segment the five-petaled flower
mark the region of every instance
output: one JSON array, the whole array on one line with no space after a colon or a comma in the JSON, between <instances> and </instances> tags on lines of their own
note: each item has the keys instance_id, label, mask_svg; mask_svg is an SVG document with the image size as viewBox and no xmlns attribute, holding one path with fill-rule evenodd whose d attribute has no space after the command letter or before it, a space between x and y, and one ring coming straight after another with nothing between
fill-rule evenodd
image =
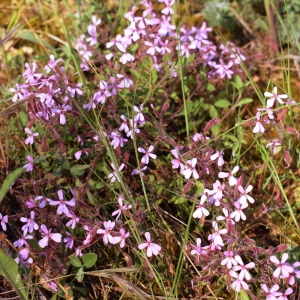
<instances>
[{"instance_id":1,"label":"five-petaled flower","mask_svg":"<svg viewBox=\"0 0 300 300\"><path fill-rule=\"evenodd\" d=\"M226 178L228 177L230 187L231 186L232 186L236 185L237 181L237 179L232 175L234 174L239 170L239 166L235 166L232 171L228 173L224 172L219 172L218 175L219 178Z\"/></svg>"},{"instance_id":2,"label":"five-petaled flower","mask_svg":"<svg viewBox=\"0 0 300 300\"><path fill-rule=\"evenodd\" d=\"M147 256L150 257L153 255L158 255L158 254L161 250L161 246L157 245L159 244L152 243L152 241L151 236L149 232L146 232L145 235L147 242L143 243L138 245L138 249L143 250L141 249L147 248Z\"/></svg>"},{"instance_id":3,"label":"five-petaled flower","mask_svg":"<svg viewBox=\"0 0 300 300\"><path fill-rule=\"evenodd\" d=\"M23 168L26 168L26 171L29 172L33 170L34 166L34 158L32 156L28 155L27 156L28 164L24 165Z\"/></svg>"},{"instance_id":4,"label":"five-petaled flower","mask_svg":"<svg viewBox=\"0 0 300 300\"><path fill-rule=\"evenodd\" d=\"M186 161L187 167L186 165L185 170L182 171L183 176L184 174L185 179L189 179L193 173L193 175L194 179L198 180L200 176L199 175L196 169L197 159L198 158L194 158L191 160Z\"/></svg>"},{"instance_id":5,"label":"five-petaled flower","mask_svg":"<svg viewBox=\"0 0 300 300\"><path fill-rule=\"evenodd\" d=\"M152 145L151 144L148 150L143 149L145 148L140 147L139 146L138 151L145 154L142 158L141 161L142 163L147 164L149 163L149 157L153 158L151 159L156 159L157 156L155 154L151 153L154 149L154 146Z\"/></svg>"},{"instance_id":6,"label":"five-petaled flower","mask_svg":"<svg viewBox=\"0 0 300 300\"><path fill-rule=\"evenodd\" d=\"M25 144L33 144L34 142L34 137L38 136L40 134L38 133L32 133L32 131L28 128L26 126L25 131L28 135L29 135L27 139L25 140Z\"/></svg>"},{"instance_id":7,"label":"five-petaled flower","mask_svg":"<svg viewBox=\"0 0 300 300\"><path fill-rule=\"evenodd\" d=\"M38 243L41 248L43 248L47 246L49 242L49 239L51 239L56 242L59 243L61 242L61 234L59 233L51 233L52 229L51 228L49 229L45 226L47 225L42 224L40 227L42 235L44 236Z\"/></svg>"},{"instance_id":8,"label":"five-petaled flower","mask_svg":"<svg viewBox=\"0 0 300 300\"><path fill-rule=\"evenodd\" d=\"M281 273L282 275L282 277L285 278L289 277L290 273L293 273L294 269L287 263L286 262L289 256L287 253L283 253L282 257L280 262L275 256L271 256L270 259L277 267L273 274L274 277L279 277Z\"/></svg>"},{"instance_id":9,"label":"five-petaled flower","mask_svg":"<svg viewBox=\"0 0 300 300\"><path fill-rule=\"evenodd\" d=\"M53 206L58 204L57 213L60 214L64 213L65 215L69 215L70 213L68 208L67 205L70 206L75 206L75 201L74 199L68 200L70 201L65 200L63 196L63 192L62 190L58 190L58 192L59 200L57 201L51 200L50 199L49 204Z\"/></svg>"},{"instance_id":10,"label":"five-petaled flower","mask_svg":"<svg viewBox=\"0 0 300 300\"><path fill-rule=\"evenodd\" d=\"M278 95L278 88L276 87L274 87L272 93L268 92L266 92L265 91L264 96L270 98L267 101L267 106L268 108L273 107L275 100L279 102L277 103L284 104L284 101L281 99L285 99L289 97L288 96L287 94Z\"/></svg>"}]
</instances>

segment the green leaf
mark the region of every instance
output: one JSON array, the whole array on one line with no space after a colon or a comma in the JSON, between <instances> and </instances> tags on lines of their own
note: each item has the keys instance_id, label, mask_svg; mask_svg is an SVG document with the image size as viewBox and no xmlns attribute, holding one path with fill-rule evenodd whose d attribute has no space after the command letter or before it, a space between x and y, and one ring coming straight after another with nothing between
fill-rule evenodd
<instances>
[{"instance_id":1,"label":"green leaf","mask_svg":"<svg viewBox=\"0 0 300 300\"><path fill-rule=\"evenodd\" d=\"M0 190L0 203L1 203L11 186L13 185L15 181L15 180L26 170L22 167L11 172L5 179Z\"/></svg>"},{"instance_id":2,"label":"green leaf","mask_svg":"<svg viewBox=\"0 0 300 300\"><path fill-rule=\"evenodd\" d=\"M250 299L249 296L245 290L241 289L240 294L241 300L249 300Z\"/></svg>"},{"instance_id":3,"label":"green leaf","mask_svg":"<svg viewBox=\"0 0 300 300\"><path fill-rule=\"evenodd\" d=\"M25 128L28 123L28 118L27 114L22 111L21 110L18 114L19 119L22 126L23 127Z\"/></svg>"},{"instance_id":4,"label":"green leaf","mask_svg":"<svg viewBox=\"0 0 300 300\"><path fill-rule=\"evenodd\" d=\"M141 76L140 75L138 72L132 69L130 69L130 71L132 74L136 79L140 79Z\"/></svg>"},{"instance_id":5,"label":"green leaf","mask_svg":"<svg viewBox=\"0 0 300 300\"><path fill-rule=\"evenodd\" d=\"M216 89L214 85L210 83L207 83L206 86L206 90L209 91L215 91Z\"/></svg>"},{"instance_id":6,"label":"green leaf","mask_svg":"<svg viewBox=\"0 0 300 300\"><path fill-rule=\"evenodd\" d=\"M64 159L62 162L61 167L64 169L69 170L70 168L70 163L68 159Z\"/></svg>"},{"instance_id":7,"label":"green leaf","mask_svg":"<svg viewBox=\"0 0 300 300\"><path fill-rule=\"evenodd\" d=\"M246 104L252 103L253 101L253 99L251 98L245 98L241 99L237 105L237 107L242 106Z\"/></svg>"},{"instance_id":8,"label":"green leaf","mask_svg":"<svg viewBox=\"0 0 300 300\"><path fill-rule=\"evenodd\" d=\"M82 264L78 257L74 256L70 256L70 260L72 265L75 267L82 267Z\"/></svg>"},{"instance_id":9,"label":"green leaf","mask_svg":"<svg viewBox=\"0 0 300 300\"><path fill-rule=\"evenodd\" d=\"M151 72L151 82L153 86L156 82L158 77L156 68L153 68Z\"/></svg>"},{"instance_id":10,"label":"green leaf","mask_svg":"<svg viewBox=\"0 0 300 300\"><path fill-rule=\"evenodd\" d=\"M19 38L29 41L36 44L42 44L48 48L50 49L54 49L53 48L44 38L40 37L37 39L35 34L33 32L29 31L24 31L19 33Z\"/></svg>"},{"instance_id":11,"label":"green leaf","mask_svg":"<svg viewBox=\"0 0 300 300\"><path fill-rule=\"evenodd\" d=\"M236 75L235 78L235 82L237 86L240 90L241 87L242 89L244 85L242 80L240 76L238 75Z\"/></svg>"},{"instance_id":12,"label":"green leaf","mask_svg":"<svg viewBox=\"0 0 300 300\"><path fill-rule=\"evenodd\" d=\"M71 167L70 171L73 176L78 177L76 176L81 176L85 173L85 169L87 169L91 167L88 165L76 165L72 167Z\"/></svg>"},{"instance_id":13,"label":"green leaf","mask_svg":"<svg viewBox=\"0 0 300 300\"><path fill-rule=\"evenodd\" d=\"M174 204L178 205L181 204L186 203L187 202L186 198L182 197L177 198L174 202Z\"/></svg>"},{"instance_id":14,"label":"green leaf","mask_svg":"<svg viewBox=\"0 0 300 300\"><path fill-rule=\"evenodd\" d=\"M84 273L83 268L82 266L78 271L76 275L76 280L77 278L78 282L82 282L84 277Z\"/></svg>"},{"instance_id":15,"label":"green leaf","mask_svg":"<svg viewBox=\"0 0 300 300\"><path fill-rule=\"evenodd\" d=\"M22 281L21 276L18 270L18 266L14 260L14 259L10 257L1 249L0 250L0 271L1 275L7 279L10 283L15 291L22 300L27 300L28 298L26 290Z\"/></svg>"},{"instance_id":16,"label":"green leaf","mask_svg":"<svg viewBox=\"0 0 300 300\"><path fill-rule=\"evenodd\" d=\"M94 253L89 253L85 254L82 258L84 265L87 268L91 268L96 263L97 259L97 255Z\"/></svg>"},{"instance_id":17,"label":"green leaf","mask_svg":"<svg viewBox=\"0 0 300 300\"><path fill-rule=\"evenodd\" d=\"M96 205L96 201L94 197L90 191L87 191L87 195L89 200L89 203L92 205Z\"/></svg>"},{"instance_id":18,"label":"green leaf","mask_svg":"<svg viewBox=\"0 0 300 300\"><path fill-rule=\"evenodd\" d=\"M209 108L209 116L212 118L218 118L218 113L216 109L213 105L210 105Z\"/></svg>"},{"instance_id":19,"label":"green leaf","mask_svg":"<svg viewBox=\"0 0 300 300\"><path fill-rule=\"evenodd\" d=\"M231 104L228 100L224 99L223 99L216 101L214 104L214 106L221 108L225 108L231 106Z\"/></svg>"}]
</instances>

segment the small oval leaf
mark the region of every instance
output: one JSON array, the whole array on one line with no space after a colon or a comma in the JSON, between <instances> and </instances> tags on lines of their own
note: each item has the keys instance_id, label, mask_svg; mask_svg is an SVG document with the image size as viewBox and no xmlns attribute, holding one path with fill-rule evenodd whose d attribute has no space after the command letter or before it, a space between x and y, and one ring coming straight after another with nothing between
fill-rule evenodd
<instances>
[{"instance_id":1,"label":"small oval leaf","mask_svg":"<svg viewBox=\"0 0 300 300\"><path fill-rule=\"evenodd\" d=\"M84 265L86 268L90 268L91 267L96 263L97 259L97 255L94 253L88 253L86 254L82 257L82 258Z\"/></svg>"}]
</instances>

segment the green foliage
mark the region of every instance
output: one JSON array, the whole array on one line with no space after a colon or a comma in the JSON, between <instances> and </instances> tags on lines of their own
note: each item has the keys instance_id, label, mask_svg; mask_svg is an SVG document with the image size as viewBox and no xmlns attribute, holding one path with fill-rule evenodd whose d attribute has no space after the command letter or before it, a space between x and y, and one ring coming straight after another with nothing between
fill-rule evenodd
<instances>
[{"instance_id":1,"label":"green foliage","mask_svg":"<svg viewBox=\"0 0 300 300\"><path fill-rule=\"evenodd\" d=\"M15 291L22 300L26 300L29 299L28 296L27 292L22 280L21 274L19 271L18 265L16 263L13 258L9 257L1 248L0 251L0 274L6 278L10 283L14 289Z\"/></svg>"}]
</instances>

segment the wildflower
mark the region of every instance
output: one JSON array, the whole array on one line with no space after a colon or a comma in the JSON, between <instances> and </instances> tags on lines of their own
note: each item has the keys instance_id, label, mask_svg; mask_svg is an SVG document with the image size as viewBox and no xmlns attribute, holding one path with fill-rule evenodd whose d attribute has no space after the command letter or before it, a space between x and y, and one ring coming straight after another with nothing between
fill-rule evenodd
<instances>
[{"instance_id":1,"label":"wildflower","mask_svg":"<svg viewBox=\"0 0 300 300\"><path fill-rule=\"evenodd\" d=\"M207 200L207 196L206 195L202 195L201 198L200 202L197 206L197 208L195 212L193 213L193 217L196 218L201 218L204 216L202 215L207 216L210 214L208 210L203 206L204 202Z\"/></svg>"},{"instance_id":2,"label":"wildflower","mask_svg":"<svg viewBox=\"0 0 300 300\"><path fill-rule=\"evenodd\" d=\"M208 240L209 240L216 246L224 246L224 244L221 235L223 235L227 233L227 229L225 228L220 230L218 229L218 225L216 221L213 221L212 224L213 227L215 232L213 233L208 236Z\"/></svg>"},{"instance_id":3,"label":"wildflower","mask_svg":"<svg viewBox=\"0 0 300 300\"><path fill-rule=\"evenodd\" d=\"M199 256L205 254L203 255L207 254L206 248L207 249L208 247L207 246L201 247L201 239L199 238L197 238L196 243L196 245L191 244L191 248L192 246L193 250L191 250L191 255L195 255Z\"/></svg>"},{"instance_id":4,"label":"wildflower","mask_svg":"<svg viewBox=\"0 0 300 300\"><path fill-rule=\"evenodd\" d=\"M147 165L145 165L145 166L140 169L141 170L137 169L134 169L131 174L134 175L142 174L140 175L144 176L145 176L145 175L143 171L145 171L147 169Z\"/></svg>"},{"instance_id":5,"label":"wildflower","mask_svg":"<svg viewBox=\"0 0 300 300\"><path fill-rule=\"evenodd\" d=\"M140 147L139 146L138 151L145 154L142 158L141 161L142 163L147 164L149 163L149 157L153 158L151 159L156 159L157 156L155 154L151 153L154 149L154 146L152 145L150 145L148 150L143 149L145 148Z\"/></svg>"},{"instance_id":6,"label":"wildflower","mask_svg":"<svg viewBox=\"0 0 300 300\"><path fill-rule=\"evenodd\" d=\"M272 93L268 92L266 92L265 91L264 96L270 98L267 101L267 106L268 108L273 107L275 100L279 102L277 103L284 104L283 100L281 99L285 99L289 97L288 96L287 94L278 95L278 91L277 87L274 87Z\"/></svg>"},{"instance_id":7,"label":"wildflower","mask_svg":"<svg viewBox=\"0 0 300 300\"><path fill-rule=\"evenodd\" d=\"M224 251L224 255L227 257L221 261L221 265L226 265L227 268L230 269L233 267L231 266L236 266L237 264L236 260L233 257L233 251Z\"/></svg>"},{"instance_id":8,"label":"wildflower","mask_svg":"<svg viewBox=\"0 0 300 300\"><path fill-rule=\"evenodd\" d=\"M24 237L27 233L28 232L33 232L33 230L37 230L39 228L38 224L34 222L35 215L34 211L31 211L30 216L30 218L21 217L20 220L22 222L26 223L22 228Z\"/></svg>"},{"instance_id":9,"label":"wildflower","mask_svg":"<svg viewBox=\"0 0 300 300\"><path fill-rule=\"evenodd\" d=\"M25 132L30 136L25 140L25 144L33 144L34 142L34 137L39 135L39 133L32 133L30 129L26 127L25 130Z\"/></svg>"},{"instance_id":10,"label":"wildflower","mask_svg":"<svg viewBox=\"0 0 300 300\"><path fill-rule=\"evenodd\" d=\"M273 276L275 277L279 277L281 273L282 275L282 277L285 278L289 277L290 273L293 273L294 269L287 263L286 262L289 256L286 252L282 256L281 261L278 260L275 256L271 256L270 259L276 266L277 264L277 269L274 271Z\"/></svg>"},{"instance_id":11,"label":"wildflower","mask_svg":"<svg viewBox=\"0 0 300 300\"><path fill-rule=\"evenodd\" d=\"M282 292L278 299L276 300L288 300L288 297L287 296L293 293L293 289L292 288L288 288L283 294Z\"/></svg>"},{"instance_id":12,"label":"wildflower","mask_svg":"<svg viewBox=\"0 0 300 300\"><path fill-rule=\"evenodd\" d=\"M72 229L75 229L76 223L79 222L80 219L72 212L69 212L65 215L70 218L71 218L66 224L67 227L71 226Z\"/></svg>"},{"instance_id":13,"label":"wildflower","mask_svg":"<svg viewBox=\"0 0 300 300\"><path fill-rule=\"evenodd\" d=\"M49 241L49 239L51 239L56 242L59 243L61 242L61 234L59 233L51 233L52 229L51 228L49 229L45 226L47 225L42 224L40 227L41 231L42 231L42 235L44 236L38 243L41 248L43 248L47 246Z\"/></svg>"},{"instance_id":14,"label":"wildflower","mask_svg":"<svg viewBox=\"0 0 300 300\"><path fill-rule=\"evenodd\" d=\"M217 207L218 206L220 205L220 201L223 197L223 191L225 187L225 184L221 184L219 180L218 180L214 183L213 184L213 190L205 189L204 192L211 196L209 199L210 204L214 203Z\"/></svg>"},{"instance_id":15,"label":"wildflower","mask_svg":"<svg viewBox=\"0 0 300 300\"><path fill-rule=\"evenodd\" d=\"M174 5L175 0L164 0L164 2L166 6L161 12L162 14L169 15L174 14L174 10L172 8L173 3Z\"/></svg>"},{"instance_id":16,"label":"wildflower","mask_svg":"<svg viewBox=\"0 0 300 300\"><path fill-rule=\"evenodd\" d=\"M0 212L0 216L1 224L0 222L3 231L6 231L7 227L6 228L6 223L8 223L8 217L7 215L3 216L2 215Z\"/></svg>"},{"instance_id":17,"label":"wildflower","mask_svg":"<svg viewBox=\"0 0 300 300\"><path fill-rule=\"evenodd\" d=\"M16 101L24 99L24 94L25 90L21 87L23 87L23 85L16 84L15 88L10 88L9 91L13 93L14 93L14 95L12 99L12 102L16 102Z\"/></svg>"},{"instance_id":18,"label":"wildflower","mask_svg":"<svg viewBox=\"0 0 300 300\"><path fill-rule=\"evenodd\" d=\"M138 245L138 249L143 250L141 249L147 248L147 256L150 257L153 255L158 255L158 254L161 250L161 246L157 245L159 244L152 243L152 240L149 232L146 232L145 235L147 242L143 243Z\"/></svg>"},{"instance_id":19,"label":"wildflower","mask_svg":"<svg viewBox=\"0 0 300 300\"><path fill-rule=\"evenodd\" d=\"M266 148L270 148L271 151L273 155L277 154L280 150L281 143L274 141L269 143L266 146Z\"/></svg>"},{"instance_id":20,"label":"wildflower","mask_svg":"<svg viewBox=\"0 0 300 300\"><path fill-rule=\"evenodd\" d=\"M241 185L239 186L238 187L239 192L240 190L241 195L239 199L238 200L241 205L245 207L247 206L247 199L250 203L254 203L255 200L250 196L248 194L253 188L252 184L251 186L250 184L246 189L245 191L244 189Z\"/></svg>"},{"instance_id":21,"label":"wildflower","mask_svg":"<svg viewBox=\"0 0 300 300\"><path fill-rule=\"evenodd\" d=\"M104 225L104 229L101 229L101 228L97 230L97 234L103 234L103 242L106 244L110 243L115 244L121 241L121 237L113 237L110 233L110 232L115 226L115 222L111 222L110 220L108 221L104 221L103 224Z\"/></svg>"},{"instance_id":22,"label":"wildflower","mask_svg":"<svg viewBox=\"0 0 300 300\"><path fill-rule=\"evenodd\" d=\"M243 280L245 277L248 280L252 279L251 278L251 276L247 269L251 269L255 267L255 266L254 262L251 262L245 265L244 264L244 263L239 255L236 255L235 257L235 261L237 261L239 265L233 267L233 270L236 271L240 271L239 278Z\"/></svg>"},{"instance_id":23,"label":"wildflower","mask_svg":"<svg viewBox=\"0 0 300 300\"><path fill-rule=\"evenodd\" d=\"M216 150L216 153L210 156L210 160L214 161L215 160L218 158L218 160L217 164L219 167L223 165L224 165L224 161L223 157L224 153L225 152L221 151Z\"/></svg>"},{"instance_id":24,"label":"wildflower","mask_svg":"<svg viewBox=\"0 0 300 300\"><path fill-rule=\"evenodd\" d=\"M32 156L28 155L27 156L28 164L24 165L23 168L26 168L26 171L29 172L33 170L34 166L34 160Z\"/></svg>"},{"instance_id":25,"label":"wildflower","mask_svg":"<svg viewBox=\"0 0 300 300\"><path fill-rule=\"evenodd\" d=\"M122 135L118 132L112 132L110 136L110 138L112 138L111 144L113 147L115 149L120 146L121 147L125 146L123 145L129 140L127 139L122 137Z\"/></svg>"},{"instance_id":26,"label":"wildflower","mask_svg":"<svg viewBox=\"0 0 300 300\"><path fill-rule=\"evenodd\" d=\"M233 62L231 61L228 62L228 64L225 64L221 58L219 62L219 64L215 64L214 67L214 68L218 70L215 72L220 75L220 78L224 78L225 76L229 79L231 79L234 72L230 69L233 65Z\"/></svg>"},{"instance_id":27,"label":"wildflower","mask_svg":"<svg viewBox=\"0 0 300 300\"><path fill-rule=\"evenodd\" d=\"M261 114L262 113L258 112L256 114L256 124L253 130L253 133L260 133L258 132L262 133L266 131L265 130L260 119Z\"/></svg>"},{"instance_id":28,"label":"wildflower","mask_svg":"<svg viewBox=\"0 0 300 300\"><path fill-rule=\"evenodd\" d=\"M237 222L238 222L241 220L239 219L246 220L246 217L242 210L243 209L248 205L244 206L242 206L238 201L234 203L234 205L236 209L235 211L230 214L230 217L236 221Z\"/></svg>"},{"instance_id":29,"label":"wildflower","mask_svg":"<svg viewBox=\"0 0 300 300\"><path fill-rule=\"evenodd\" d=\"M66 248L72 249L74 245L74 239L72 235L70 233L66 232L67 236L68 237L65 237L63 241L66 243Z\"/></svg>"},{"instance_id":30,"label":"wildflower","mask_svg":"<svg viewBox=\"0 0 300 300\"><path fill-rule=\"evenodd\" d=\"M140 108L139 108L136 106L134 106L134 111L138 113L137 114L134 118L134 121L141 125L145 124L145 118L142 112L143 106L144 105L140 105Z\"/></svg>"},{"instance_id":31,"label":"wildflower","mask_svg":"<svg viewBox=\"0 0 300 300\"><path fill-rule=\"evenodd\" d=\"M33 237L34 236L30 235L23 234L21 238L14 242L13 245L18 248L20 248L24 246L28 248L29 246L28 242L25 240L29 239L33 239Z\"/></svg>"},{"instance_id":32,"label":"wildflower","mask_svg":"<svg viewBox=\"0 0 300 300\"><path fill-rule=\"evenodd\" d=\"M237 179L232 175L239 171L239 166L235 166L232 171L228 173L224 172L219 172L218 175L219 178L226 178L228 177L230 187L231 186L232 186L236 185L237 181Z\"/></svg>"},{"instance_id":33,"label":"wildflower","mask_svg":"<svg viewBox=\"0 0 300 300\"><path fill-rule=\"evenodd\" d=\"M237 279L232 283L232 287L236 292L240 292L241 288L245 289L243 290L248 290L249 288L248 284L243 280L244 279L239 276L241 275L238 275L235 271L231 270L230 270L229 274L233 277Z\"/></svg>"},{"instance_id":34,"label":"wildflower","mask_svg":"<svg viewBox=\"0 0 300 300\"><path fill-rule=\"evenodd\" d=\"M120 183L120 175L116 173L118 172L114 171L108 175L108 179L109 178L111 182L113 182L117 179ZM122 163L119 168L118 171L120 172L125 166L126 165ZM111 163L112 168L115 170L115 168L113 164Z\"/></svg>"},{"instance_id":35,"label":"wildflower","mask_svg":"<svg viewBox=\"0 0 300 300\"><path fill-rule=\"evenodd\" d=\"M74 199L72 199L68 201L65 200L63 196L63 192L62 190L58 190L59 201L50 200L49 203L50 205L55 206L53 205L58 205L57 212L59 215L63 213L66 215L70 214L69 213L69 208L68 210L67 205L70 206L75 206L75 202Z\"/></svg>"},{"instance_id":36,"label":"wildflower","mask_svg":"<svg viewBox=\"0 0 300 300\"><path fill-rule=\"evenodd\" d=\"M172 160L171 161L173 170L174 169L176 169L180 167L180 171L183 171L185 169L185 165L182 162L179 157L178 150L176 149L172 149L171 151L172 155L176 158Z\"/></svg>"},{"instance_id":37,"label":"wildflower","mask_svg":"<svg viewBox=\"0 0 300 300\"><path fill-rule=\"evenodd\" d=\"M276 291L280 290L279 289L279 285L277 285L277 284L272 287L271 287L270 291L267 287L266 284L261 284L261 288L263 289L266 294L267 295L266 300L278 300L277 296L281 296L281 293Z\"/></svg>"},{"instance_id":38,"label":"wildflower","mask_svg":"<svg viewBox=\"0 0 300 300\"><path fill-rule=\"evenodd\" d=\"M121 243L120 244L120 248L123 248L125 245L125 239L129 237L130 235L130 233L125 231L123 228L120 228L120 235L121 233L120 238Z\"/></svg>"},{"instance_id":39,"label":"wildflower","mask_svg":"<svg viewBox=\"0 0 300 300\"><path fill-rule=\"evenodd\" d=\"M182 171L183 176L184 174L185 179L189 179L193 173L193 175L194 179L198 180L200 176L199 175L197 171L195 165L196 167L197 162L197 158L194 158L191 160L186 161L186 164L189 166L184 168L186 169Z\"/></svg>"},{"instance_id":40,"label":"wildflower","mask_svg":"<svg viewBox=\"0 0 300 300\"><path fill-rule=\"evenodd\" d=\"M60 58L57 60L55 60L54 55L50 55L50 59L48 64L44 67L44 70L48 73L52 70L54 70L54 67L61 61L63 60Z\"/></svg>"},{"instance_id":41,"label":"wildflower","mask_svg":"<svg viewBox=\"0 0 300 300\"><path fill-rule=\"evenodd\" d=\"M259 108L256 110L260 112L262 111L266 111L268 115L269 119L274 119L274 117L273 110L271 108L267 107L265 108Z\"/></svg>"},{"instance_id":42,"label":"wildflower","mask_svg":"<svg viewBox=\"0 0 300 300\"><path fill-rule=\"evenodd\" d=\"M119 209L114 211L112 214L112 216L118 215L116 216L116 220L118 220L121 215L122 211L126 211L132 208L132 205L124 204L123 206L123 202L124 198L121 194L118 198Z\"/></svg>"}]
</instances>

